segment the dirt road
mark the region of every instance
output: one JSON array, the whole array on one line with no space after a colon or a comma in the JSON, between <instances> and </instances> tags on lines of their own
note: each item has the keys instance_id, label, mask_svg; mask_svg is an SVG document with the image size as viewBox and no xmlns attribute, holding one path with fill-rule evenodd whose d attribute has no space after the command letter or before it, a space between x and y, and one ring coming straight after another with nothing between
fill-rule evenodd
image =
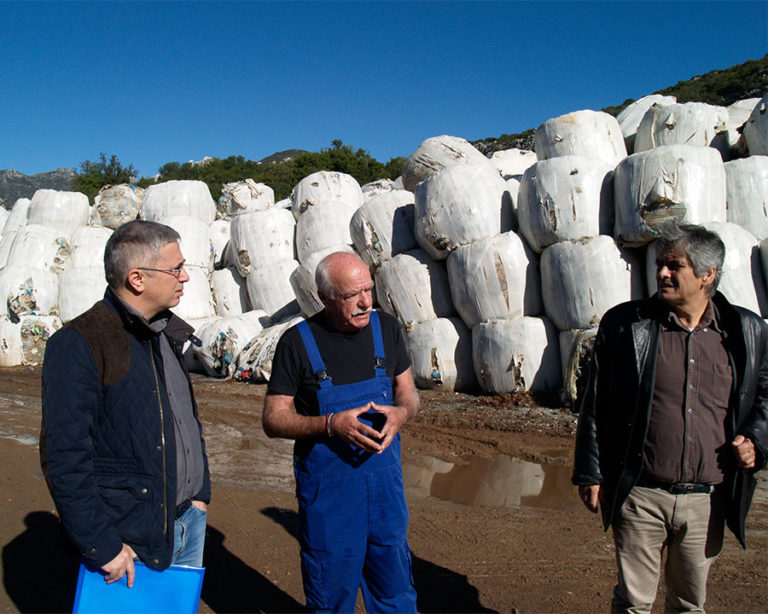
<instances>
[{"instance_id":1,"label":"dirt road","mask_svg":"<svg viewBox=\"0 0 768 614\"><path fill-rule=\"evenodd\" d=\"M411 519L409 537L414 556L414 573L421 612L605 612L614 581L613 546L596 517L581 507L568 480L575 418L563 410L514 407L517 400L422 392L422 410L403 432L404 468ZM265 439L260 424L264 387L198 378L195 383L209 451L214 487L206 546L206 578L200 612L270 612L299 610L303 601L296 534L297 517L290 463L291 443ZM76 562L65 546L39 466L37 444L40 414L39 370L1 369L0 374L0 452L4 461L0 470L0 533L4 590L0 598L0 611L70 611ZM748 550L742 550L731 535L711 574L709 612L765 612L768 595L768 491L763 484L748 521Z\"/></svg>"}]
</instances>

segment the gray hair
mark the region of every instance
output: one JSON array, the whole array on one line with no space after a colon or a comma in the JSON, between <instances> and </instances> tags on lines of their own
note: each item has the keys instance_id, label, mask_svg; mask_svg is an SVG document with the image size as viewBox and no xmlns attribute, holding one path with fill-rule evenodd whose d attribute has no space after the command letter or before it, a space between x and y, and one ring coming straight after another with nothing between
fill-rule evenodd
<instances>
[{"instance_id":1,"label":"gray hair","mask_svg":"<svg viewBox=\"0 0 768 614\"><path fill-rule=\"evenodd\" d=\"M725 246L717 234L699 225L680 225L676 221L663 225L659 230L660 238L658 242L659 253L669 250L673 250L685 255L690 261L696 277L701 278L711 269L715 269L715 281L708 287L709 297L714 296L722 275L722 267L725 256Z\"/></svg>"},{"instance_id":2,"label":"gray hair","mask_svg":"<svg viewBox=\"0 0 768 614\"><path fill-rule=\"evenodd\" d=\"M331 281L329 269L328 256L325 256L317 266L315 270L315 283L319 291L322 291L325 296L329 298L334 298L336 293L336 289Z\"/></svg>"},{"instance_id":3,"label":"gray hair","mask_svg":"<svg viewBox=\"0 0 768 614\"><path fill-rule=\"evenodd\" d=\"M147 221L132 221L118 227L110 237L106 244L104 256L104 263L106 279L110 288L116 290L124 284L130 269L140 266L151 267L156 263L161 249L170 243L179 241L180 237L179 233L169 226L155 222Z\"/></svg>"}]
</instances>

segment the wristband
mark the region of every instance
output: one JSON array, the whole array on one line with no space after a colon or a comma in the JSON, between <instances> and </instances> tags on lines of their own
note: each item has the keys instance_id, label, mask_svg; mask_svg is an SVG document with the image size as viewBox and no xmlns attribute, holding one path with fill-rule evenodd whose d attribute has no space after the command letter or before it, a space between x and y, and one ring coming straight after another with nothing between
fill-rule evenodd
<instances>
[{"instance_id":1,"label":"wristband","mask_svg":"<svg viewBox=\"0 0 768 614\"><path fill-rule=\"evenodd\" d=\"M329 413L331 414L326 414L326 429L327 435L330 439L331 438L335 435L334 434L332 426L333 417L334 413Z\"/></svg>"}]
</instances>

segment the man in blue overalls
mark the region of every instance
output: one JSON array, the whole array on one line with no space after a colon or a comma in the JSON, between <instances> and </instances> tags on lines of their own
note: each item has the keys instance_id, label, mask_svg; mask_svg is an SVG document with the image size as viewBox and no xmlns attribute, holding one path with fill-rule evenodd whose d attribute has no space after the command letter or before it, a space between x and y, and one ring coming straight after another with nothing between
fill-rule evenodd
<instances>
[{"instance_id":1,"label":"man in blue overalls","mask_svg":"<svg viewBox=\"0 0 768 614\"><path fill-rule=\"evenodd\" d=\"M268 436L295 439L294 463L301 522L301 563L307 606L311 611L354 612L358 591L362 589L368 612L416 612L416 596L411 573L411 555L406 537L408 517L402 482L399 429L416 411L419 403L402 334L397 319L372 311L372 280L367 266L354 254L339 252L326 257L316 269L317 292L326 309L287 331L277 345L263 416L263 427Z\"/></svg>"}]
</instances>

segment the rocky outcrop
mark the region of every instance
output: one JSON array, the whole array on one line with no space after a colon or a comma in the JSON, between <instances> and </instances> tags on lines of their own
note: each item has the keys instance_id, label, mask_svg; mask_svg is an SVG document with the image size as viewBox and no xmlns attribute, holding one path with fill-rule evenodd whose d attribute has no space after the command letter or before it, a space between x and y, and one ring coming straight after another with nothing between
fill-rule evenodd
<instances>
[{"instance_id":1,"label":"rocky outcrop","mask_svg":"<svg viewBox=\"0 0 768 614\"><path fill-rule=\"evenodd\" d=\"M31 175L25 175L13 169L9 169L0 171L0 206L10 209L18 198L32 198L36 190L45 188L63 191L68 191L76 174L73 169L61 168L52 171Z\"/></svg>"}]
</instances>

